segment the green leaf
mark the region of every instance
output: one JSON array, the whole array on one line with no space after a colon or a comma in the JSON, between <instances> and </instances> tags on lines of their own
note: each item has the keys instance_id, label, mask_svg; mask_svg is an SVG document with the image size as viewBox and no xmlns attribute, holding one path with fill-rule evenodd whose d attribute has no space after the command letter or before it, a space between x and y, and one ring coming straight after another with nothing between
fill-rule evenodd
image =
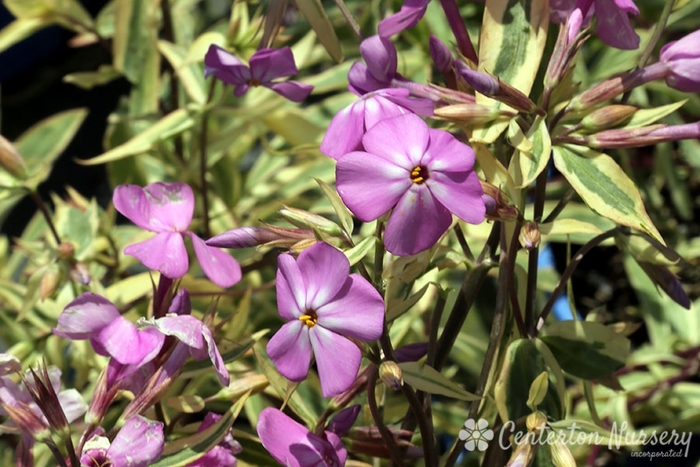
<instances>
[{"instance_id":1,"label":"green leaf","mask_svg":"<svg viewBox=\"0 0 700 467\"><path fill-rule=\"evenodd\" d=\"M563 369L573 375L588 380L603 377L624 366L630 351L630 341L623 335L609 327L597 322L577 321L572 320L553 323L545 327L540 335L541 340L546 343Z\"/></svg>"},{"instance_id":2,"label":"green leaf","mask_svg":"<svg viewBox=\"0 0 700 467\"><path fill-rule=\"evenodd\" d=\"M185 109L180 108L170 113L151 126L128 141L96 157L79 163L86 165L96 165L111 162L135 155L143 153L151 149L154 145L186 130L194 126L195 120L193 116Z\"/></svg>"},{"instance_id":3,"label":"green leaf","mask_svg":"<svg viewBox=\"0 0 700 467\"><path fill-rule=\"evenodd\" d=\"M315 179L318 184L324 193L328 198L341 223L343 229L347 236L351 236L353 229L353 220L352 215L349 210L345 205L335 189L332 188L327 184L321 180Z\"/></svg>"},{"instance_id":4,"label":"green leaf","mask_svg":"<svg viewBox=\"0 0 700 467\"><path fill-rule=\"evenodd\" d=\"M211 426L203 431L167 444L160 459L151 465L153 467L176 467L189 465L203 456L221 441L226 435L242 409L250 393L246 393L240 398L222 415L221 419Z\"/></svg>"},{"instance_id":5,"label":"green leaf","mask_svg":"<svg viewBox=\"0 0 700 467\"><path fill-rule=\"evenodd\" d=\"M298 8L301 13L307 20L316 33L319 40L333 59L339 63L343 60L343 56L340 44L335 32L335 29L326 14L320 0L294 0Z\"/></svg>"},{"instance_id":6,"label":"green leaf","mask_svg":"<svg viewBox=\"0 0 700 467\"><path fill-rule=\"evenodd\" d=\"M281 398L286 398L289 382L276 369L269 359L261 342L259 341L254 346L254 354L262 372L267 378L272 386ZM300 394L295 391L288 399L287 404L305 423L308 427L312 427L316 424L318 417L314 411L310 408Z\"/></svg>"},{"instance_id":7,"label":"green leaf","mask_svg":"<svg viewBox=\"0 0 700 467\"><path fill-rule=\"evenodd\" d=\"M0 31L0 53L4 51L40 30L51 24L50 19L43 17L33 17L29 18L22 18L11 22Z\"/></svg>"},{"instance_id":8,"label":"green leaf","mask_svg":"<svg viewBox=\"0 0 700 467\"><path fill-rule=\"evenodd\" d=\"M164 400L165 404L179 412L188 413L196 413L205 409L205 401L201 396L193 395L181 395L179 396L169 397Z\"/></svg>"},{"instance_id":9,"label":"green leaf","mask_svg":"<svg viewBox=\"0 0 700 467\"><path fill-rule=\"evenodd\" d=\"M22 134L14 144L17 150L22 156L27 166L28 179L27 183L32 190L49 175L53 162L65 149L74 137L87 115L87 109L81 108L61 112L41 121Z\"/></svg>"},{"instance_id":10,"label":"green leaf","mask_svg":"<svg viewBox=\"0 0 700 467\"><path fill-rule=\"evenodd\" d=\"M478 71L489 73L528 95L534 82L545 46L549 21L548 0L533 0L525 2L518 0L487 0L482 25L479 46L479 62ZM507 122L495 122L474 131L473 140L485 143L492 143L509 126ZM489 107L499 107L505 109L509 107L477 93L476 103Z\"/></svg>"},{"instance_id":11,"label":"green leaf","mask_svg":"<svg viewBox=\"0 0 700 467\"><path fill-rule=\"evenodd\" d=\"M158 49L168 61L177 74L178 77L189 97L195 102L199 104L204 104L208 98L205 90L206 86L202 68L195 63L186 61L187 52L185 49L167 41L162 40L158 42Z\"/></svg>"},{"instance_id":12,"label":"green leaf","mask_svg":"<svg viewBox=\"0 0 700 467\"><path fill-rule=\"evenodd\" d=\"M638 188L611 157L586 148L578 147L565 147L555 146L554 151L554 162L556 167L565 177L588 206L597 213L618 223L647 233L663 243L662 237L647 214Z\"/></svg>"},{"instance_id":13,"label":"green leaf","mask_svg":"<svg viewBox=\"0 0 700 467\"><path fill-rule=\"evenodd\" d=\"M399 364L404 382L417 389L432 394L441 395L464 401L476 401L481 399L481 398L463 389L457 384L453 382L432 367L418 362L405 362Z\"/></svg>"},{"instance_id":14,"label":"green leaf","mask_svg":"<svg viewBox=\"0 0 700 467\"><path fill-rule=\"evenodd\" d=\"M84 89L91 89L94 87L106 84L121 76L121 74L110 65L100 65L97 71L87 72L78 72L69 74L63 77L63 81L77 86Z\"/></svg>"},{"instance_id":15,"label":"green leaf","mask_svg":"<svg viewBox=\"0 0 700 467\"><path fill-rule=\"evenodd\" d=\"M387 323L393 322L395 320L406 312L417 303L418 303L428 289L430 284L425 284L422 288L412 295L406 298L398 297L386 297L386 319Z\"/></svg>"},{"instance_id":16,"label":"green leaf","mask_svg":"<svg viewBox=\"0 0 700 467\"><path fill-rule=\"evenodd\" d=\"M551 156L551 139L546 124L544 116L538 116L527 134L527 141L529 141L531 146L529 150L525 147L519 147L514 156L509 170L517 187L522 188L526 187L532 183L542 171L546 168Z\"/></svg>"},{"instance_id":17,"label":"green leaf","mask_svg":"<svg viewBox=\"0 0 700 467\"><path fill-rule=\"evenodd\" d=\"M620 129L624 128L627 129L638 128L650 125L659 120L671 114L684 105L689 99L684 100L663 106L650 109L641 109L636 111L631 118L625 125L620 127Z\"/></svg>"},{"instance_id":18,"label":"green leaf","mask_svg":"<svg viewBox=\"0 0 700 467\"><path fill-rule=\"evenodd\" d=\"M361 260L373 249L376 242L376 237L372 236L364 239L352 248L344 252L349 261L351 266L355 265Z\"/></svg>"},{"instance_id":19,"label":"green leaf","mask_svg":"<svg viewBox=\"0 0 700 467\"><path fill-rule=\"evenodd\" d=\"M543 401L547 393L549 382L548 372L544 371L539 375L537 376L530 386L528 397L526 404L534 411L536 410L538 405Z\"/></svg>"},{"instance_id":20,"label":"green leaf","mask_svg":"<svg viewBox=\"0 0 700 467\"><path fill-rule=\"evenodd\" d=\"M115 31L113 43L113 64L115 69L121 72L133 83L138 83L143 78L144 66L148 61L149 49L156 50L157 32L157 13L160 0L120 0L115 3Z\"/></svg>"},{"instance_id":21,"label":"green leaf","mask_svg":"<svg viewBox=\"0 0 700 467\"><path fill-rule=\"evenodd\" d=\"M540 375L548 370L545 360L537 347L535 340L527 339L520 339L511 343L506 350L502 367L494 386L494 394L499 414L503 420L516 420L531 413L532 409L528 405L528 390ZM548 384L547 393L538 407L540 411L555 419L559 419L563 416L562 403L555 387Z\"/></svg>"}]
</instances>

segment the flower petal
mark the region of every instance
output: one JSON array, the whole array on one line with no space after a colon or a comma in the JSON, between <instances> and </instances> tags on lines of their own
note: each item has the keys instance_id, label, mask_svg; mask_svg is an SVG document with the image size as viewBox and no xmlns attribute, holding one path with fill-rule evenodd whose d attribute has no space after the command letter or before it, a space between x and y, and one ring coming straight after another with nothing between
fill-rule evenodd
<instances>
[{"instance_id":1,"label":"flower petal","mask_svg":"<svg viewBox=\"0 0 700 467\"><path fill-rule=\"evenodd\" d=\"M193 243L195 253L202 269L212 282L220 287L227 288L232 286L240 281L242 276L240 265L232 256L216 247L210 247L200 238L192 232L187 232Z\"/></svg>"},{"instance_id":2,"label":"flower petal","mask_svg":"<svg viewBox=\"0 0 700 467\"><path fill-rule=\"evenodd\" d=\"M390 84L385 82L380 81L375 78L365 64L360 62L355 62L351 67L348 73L348 88L351 92L361 96L362 95L385 88Z\"/></svg>"},{"instance_id":3,"label":"flower petal","mask_svg":"<svg viewBox=\"0 0 700 467\"><path fill-rule=\"evenodd\" d=\"M291 381L297 382L302 381L306 378L311 361L311 343L310 343L308 327L299 320L293 320L283 325L280 329L269 341L267 347L267 353L281 374Z\"/></svg>"},{"instance_id":4,"label":"flower petal","mask_svg":"<svg viewBox=\"0 0 700 467\"><path fill-rule=\"evenodd\" d=\"M67 339L76 340L81 340L90 338L93 334L97 333L121 316L118 310L110 301L103 297L90 292L87 292L82 294L67 305L59 317L57 325L53 330L53 334Z\"/></svg>"},{"instance_id":5,"label":"flower petal","mask_svg":"<svg viewBox=\"0 0 700 467\"><path fill-rule=\"evenodd\" d=\"M263 49L259 50L251 57L250 61L251 77L261 83L270 83L273 79L291 76L298 73L294 60L293 53L289 47L285 47L280 49Z\"/></svg>"},{"instance_id":6,"label":"flower petal","mask_svg":"<svg viewBox=\"0 0 700 467\"><path fill-rule=\"evenodd\" d=\"M363 221L368 222L376 219L390 210L412 184L409 169L400 166L377 155L365 152L352 152L343 156L338 162L336 168L336 183L338 192L343 201L356 216Z\"/></svg>"},{"instance_id":7,"label":"flower petal","mask_svg":"<svg viewBox=\"0 0 700 467\"><path fill-rule=\"evenodd\" d=\"M306 310L306 287L302 273L297 263L291 255L287 254L281 254L278 258L278 269L276 279L277 303L279 313L281 317L287 320L295 320L302 316Z\"/></svg>"},{"instance_id":8,"label":"flower petal","mask_svg":"<svg viewBox=\"0 0 700 467\"><path fill-rule=\"evenodd\" d=\"M341 443L339 449L327 441L313 434L306 428L275 408L267 407L260 413L257 427L257 431L263 446L274 458L284 466L293 467L339 467L345 464L339 458L340 453L335 450L346 452Z\"/></svg>"},{"instance_id":9,"label":"flower petal","mask_svg":"<svg viewBox=\"0 0 700 467\"><path fill-rule=\"evenodd\" d=\"M188 261L187 251L181 234L176 232L161 232L152 238L143 242L131 245L125 248L124 253L128 255L133 256L143 263L147 267L159 271L165 276L172 279L183 277L187 272L189 266Z\"/></svg>"},{"instance_id":10,"label":"flower petal","mask_svg":"<svg viewBox=\"0 0 700 467\"><path fill-rule=\"evenodd\" d=\"M431 172L430 179L425 183L436 200L451 212L464 221L473 224L480 224L484 219L486 210L483 198L483 191L475 171L467 172Z\"/></svg>"},{"instance_id":11,"label":"flower petal","mask_svg":"<svg viewBox=\"0 0 700 467\"><path fill-rule=\"evenodd\" d=\"M284 82L272 83L266 86L292 102L302 102L308 97L313 90L314 86L295 81L286 81Z\"/></svg>"},{"instance_id":12,"label":"flower petal","mask_svg":"<svg viewBox=\"0 0 700 467\"><path fill-rule=\"evenodd\" d=\"M362 41L359 48L361 54L366 64L369 71L379 82L386 83L383 87L388 88L392 79L397 76L397 55L395 47L391 41L378 35L373 35Z\"/></svg>"},{"instance_id":13,"label":"flower petal","mask_svg":"<svg viewBox=\"0 0 700 467\"><path fill-rule=\"evenodd\" d=\"M66 389L68 390L60 391L57 395L59 404L65 415L68 423L71 423L79 418L87 412L88 406L84 400L82 394L75 389Z\"/></svg>"},{"instance_id":14,"label":"flower petal","mask_svg":"<svg viewBox=\"0 0 700 467\"><path fill-rule=\"evenodd\" d=\"M225 366L223 359L219 351L211 331L205 326L203 329L202 335L206 343L208 355L215 369L220 382L224 387L228 387L230 383L230 374Z\"/></svg>"},{"instance_id":15,"label":"flower petal","mask_svg":"<svg viewBox=\"0 0 700 467\"><path fill-rule=\"evenodd\" d=\"M157 232L170 231L185 231L191 222L194 209L194 196L191 188L186 183L168 183L157 182L148 185L144 188L133 185L122 185L117 187L114 192L113 201L117 210L141 228Z\"/></svg>"},{"instance_id":16,"label":"flower petal","mask_svg":"<svg viewBox=\"0 0 700 467\"><path fill-rule=\"evenodd\" d=\"M135 325L123 317L119 316L108 326L101 330L99 334L91 340L93 344L97 344L110 356L124 365L135 364L141 364L151 360L156 356L162 347L165 336L159 331L154 329L138 330Z\"/></svg>"},{"instance_id":17,"label":"flower petal","mask_svg":"<svg viewBox=\"0 0 700 467\"><path fill-rule=\"evenodd\" d=\"M107 457L112 461L112 465L123 467L147 467L161 456L164 445L163 423L149 420L137 414L127 421L116 436L107 452Z\"/></svg>"},{"instance_id":18,"label":"flower petal","mask_svg":"<svg viewBox=\"0 0 700 467\"><path fill-rule=\"evenodd\" d=\"M345 336L366 341L371 341L381 337L383 330L385 305L383 299L372 285L359 275L353 273L347 279L341 290L333 297L331 301L316 310L318 317L318 325Z\"/></svg>"},{"instance_id":19,"label":"flower petal","mask_svg":"<svg viewBox=\"0 0 700 467\"><path fill-rule=\"evenodd\" d=\"M443 205L436 201L426 186L414 184L398 202L387 223L384 240L387 251L399 256L413 255L432 247L451 225L452 217L449 211Z\"/></svg>"},{"instance_id":20,"label":"flower petal","mask_svg":"<svg viewBox=\"0 0 700 467\"><path fill-rule=\"evenodd\" d=\"M628 11L635 14L639 14L633 4L634 9L630 10L629 5L625 2L618 6L617 1L607 0L595 0L595 13L597 20L596 30L601 40L612 47L624 50L636 50L639 46L640 42L640 38L633 29L628 15Z\"/></svg>"},{"instance_id":21,"label":"flower petal","mask_svg":"<svg viewBox=\"0 0 700 467\"><path fill-rule=\"evenodd\" d=\"M338 334L319 325L310 328L309 336L316 360L323 397L333 397L347 390L355 380L361 363L361 351L352 341Z\"/></svg>"},{"instance_id":22,"label":"flower petal","mask_svg":"<svg viewBox=\"0 0 700 467\"><path fill-rule=\"evenodd\" d=\"M330 123L319 148L320 152L327 156L337 160L341 157L350 152L362 149L361 141L365 131L365 118L364 113L365 105L365 101L361 99L355 102L338 112L333 118Z\"/></svg>"},{"instance_id":23,"label":"flower petal","mask_svg":"<svg viewBox=\"0 0 700 467\"><path fill-rule=\"evenodd\" d=\"M325 242L318 242L311 247L303 251L297 259L297 264L303 277L306 290L306 308L316 310L334 297L340 291L348 277L350 269L350 264L345 254Z\"/></svg>"},{"instance_id":24,"label":"flower petal","mask_svg":"<svg viewBox=\"0 0 700 467\"><path fill-rule=\"evenodd\" d=\"M383 37L390 37L404 30L414 27L425 14L429 0L405 0L405 1L400 11L382 20L378 26L379 35Z\"/></svg>"},{"instance_id":25,"label":"flower petal","mask_svg":"<svg viewBox=\"0 0 700 467\"><path fill-rule=\"evenodd\" d=\"M430 142L421 161L422 164L428 167L430 171L465 172L473 170L475 159L475 154L471 147L466 144L461 142L451 134L443 130L431 130L429 132Z\"/></svg>"},{"instance_id":26,"label":"flower petal","mask_svg":"<svg viewBox=\"0 0 700 467\"><path fill-rule=\"evenodd\" d=\"M216 45L212 44L206 54L204 59L205 67L204 74L205 78L213 74L218 79L228 84L233 85L247 84L250 79L250 69L239 59L224 49Z\"/></svg>"},{"instance_id":27,"label":"flower petal","mask_svg":"<svg viewBox=\"0 0 700 467\"><path fill-rule=\"evenodd\" d=\"M363 138L363 145L366 152L380 156L410 171L421 162L430 140L428 125L419 117L413 114L405 114L400 116L383 120L369 129Z\"/></svg>"}]
</instances>

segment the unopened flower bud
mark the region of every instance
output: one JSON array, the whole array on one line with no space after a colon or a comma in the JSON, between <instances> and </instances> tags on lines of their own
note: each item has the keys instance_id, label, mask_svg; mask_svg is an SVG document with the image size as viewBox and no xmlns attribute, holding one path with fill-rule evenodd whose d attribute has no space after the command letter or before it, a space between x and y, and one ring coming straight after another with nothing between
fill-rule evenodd
<instances>
[{"instance_id":1,"label":"unopened flower bud","mask_svg":"<svg viewBox=\"0 0 700 467\"><path fill-rule=\"evenodd\" d=\"M491 108L477 104L455 104L434 109L434 116L452 122L470 124L481 124L491 122L507 112L502 112L497 109Z\"/></svg>"},{"instance_id":2,"label":"unopened flower bud","mask_svg":"<svg viewBox=\"0 0 700 467\"><path fill-rule=\"evenodd\" d=\"M395 391L400 390L403 385L402 371L398 364L394 361L383 361L379 368L379 377L385 384Z\"/></svg>"},{"instance_id":3,"label":"unopened flower bud","mask_svg":"<svg viewBox=\"0 0 700 467\"><path fill-rule=\"evenodd\" d=\"M459 75L471 88L487 97L493 98L510 106L520 111L529 113L534 111L538 108L527 96L516 88L492 76L485 73L473 70L460 61L455 62Z\"/></svg>"},{"instance_id":4,"label":"unopened flower bud","mask_svg":"<svg viewBox=\"0 0 700 467\"><path fill-rule=\"evenodd\" d=\"M84 263L80 262L75 262L72 266L70 270L70 276L73 281L79 283L83 285L89 285L91 280L91 276L87 267Z\"/></svg>"},{"instance_id":5,"label":"unopened flower bud","mask_svg":"<svg viewBox=\"0 0 700 467\"><path fill-rule=\"evenodd\" d=\"M59 272L56 268L52 267L48 267L44 272L39 285L39 291L40 297L42 301L44 300L55 292L58 283L59 277Z\"/></svg>"},{"instance_id":6,"label":"unopened flower bud","mask_svg":"<svg viewBox=\"0 0 700 467\"><path fill-rule=\"evenodd\" d=\"M427 353L428 349L428 342L420 342L416 343L410 344L397 348L394 353L397 362L408 362L417 361L424 357Z\"/></svg>"},{"instance_id":7,"label":"unopened flower bud","mask_svg":"<svg viewBox=\"0 0 700 467\"><path fill-rule=\"evenodd\" d=\"M567 445L560 440L558 438L554 443L550 445L550 451L552 462L555 467L576 467L576 463L575 459L572 454Z\"/></svg>"},{"instance_id":8,"label":"unopened flower bud","mask_svg":"<svg viewBox=\"0 0 700 467\"><path fill-rule=\"evenodd\" d=\"M520 231L519 237L519 241L522 247L527 250L531 250L539 246L541 237L539 228L536 222L530 221L525 222Z\"/></svg>"},{"instance_id":9,"label":"unopened flower bud","mask_svg":"<svg viewBox=\"0 0 700 467\"><path fill-rule=\"evenodd\" d=\"M538 432L547 427L547 418L545 414L539 411L537 411L527 416L526 421L526 426L528 431L533 432Z\"/></svg>"},{"instance_id":10,"label":"unopened flower bud","mask_svg":"<svg viewBox=\"0 0 700 467\"><path fill-rule=\"evenodd\" d=\"M438 70L444 73L448 72L453 67L454 60L448 47L435 36L431 35L429 38L429 48L430 54Z\"/></svg>"},{"instance_id":11,"label":"unopened flower bud","mask_svg":"<svg viewBox=\"0 0 700 467\"><path fill-rule=\"evenodd\" d=\"M581 126L585 129L594 132L613 128L629 120L639 108L628 105L609 105L596 110L582 119Z\"/></svg>"},{"instance_id":12,"label":"unopened flower bud","mask_svg":"<svg viewBox=\"0 0 700 467\"><path fill-rule=\"evenodd\" d=\"M529 466L535 455L535 451L530 443L522 443L518 444L515 450L510 459L506 465L506 467L525 467Z\"/></svg>"},{"instance_id":13,"label":"unopened flower bud","mask_svg":"<svg viewBox=\"0 0 700 467\"><path fill-rule=\"evenodd\" d=\"M206 245L223 248L245 248L264 245L287 247L297 242L301 239L314 238L314 234L312 230L297 229L284 228L266 224L266 227L244 227L236 228L215 236L206 241Z\"/></svg>"},{"instance_id":14,"label":"unopened flower bud","mask_svg":"<svg viewBox=\"0 0 700 467\"><path fill-rule=\"evenodd\" d=\"M349 431L356 420L359 414L361 407L358 403L340 411L331 419L326 428L327 431L331 431L335 433L340 437L345 436Z\"/></svg>"},{"instance_id":15,"label":"unopened flower bud","mask_svg":"<svg viewBox=\"0 0 700 467\"><path fill-rule=\"evenodd\" d=\"M700 92L700 76L697 71L700 66L700 29L676 41L667 44L660 50L660 62L664 64L668 71L665 78L668 86L674 89L685 92Z\"/></svg>"},{"instance_id":16,"label":"unopened flower bud","mask_svg":"<svg viewBox=\"0 0 700 467\"><path fill-rule=\"evenodd\" d=\"M677 141L687 139L696 139L700 138L700 122L679 125L670 125L660 124L639 128L606 130L587 137L583 144L593 148L628 148L648 146L664 142Z\"/></svg>"},{"instance_id":17,"label":"unopened flower bud","mask_svg":"<svg viewBox=\"0 0 700 467\"><path fill-rule=\"evenodd\" d=\"M25 179L27 175L25 162L13 144L0 135L0 167L4 168L5 170L18 179Z\"/></svg>"},{"instance_id":18,"label":"unopened flower bud","mask_svg":"<svg viewBox=\"0 0 700 467\"><path fill-rule=\"evenodd\" d=\"M58 245L57 254L59 259L64 260L73 260L75 252L75 248L73 244L69 242L63 242Z\"/></svg>"},{"instance_id":19,"label":"unopened flower bud","mask_svg":"<svg viewBox=\"0 0 700 467\"><path fill-rule=\"evenodd\" d=\"M315 214L299 209L287 206L283 206L279 213L293 224L301 227L302 226L313 228L319 231L330 235L337 236L343 235L342 229L335 223L319 215Z\"/></svg>"},{"instance_id":20,"label":"unopened flower bud","mask_svg":"<svg viewBox=\"0 0 700 467\"><path fill-rule=\"evenodd\" d=\"M516 207L509 203L507 197L500 189L489 183L484 181L480 181L483 192L482 198L486 207L486 218L490 220L508 220L517 219L519 216L519 212Z\"/></svg>"},{"instance_id":21,"label":"unopened flower bud","mask_svg":"<svg viewBox=\"0 0 700 467\"><path fill-rule=\"evenodd\" d=\"M314 238L309 239L300 240L289 247L290 252L294 254L298 254L307 249L313 246L318 241Z\"/></svg>"}]
</instances>

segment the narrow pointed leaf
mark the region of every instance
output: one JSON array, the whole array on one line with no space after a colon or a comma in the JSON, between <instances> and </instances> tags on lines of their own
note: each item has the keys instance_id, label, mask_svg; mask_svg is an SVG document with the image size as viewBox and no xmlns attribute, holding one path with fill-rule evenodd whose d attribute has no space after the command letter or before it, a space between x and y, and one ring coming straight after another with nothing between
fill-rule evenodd
<instances>
[{"instance_id":1,"label":"narrow pointed leaf","mask_svg":"<svg viewBox=\"0 0 700 467\"><path fill-rule=\"evenodd\" d=\"M512 160L510 171L515 183L518 188L524 188L531 184L543 170L545 170L550 159L551 151L551 139L543 116L538 116L527 134L527 139L531 144L530 149L518 147L518 150Z\"/></svg>"},{"instance_id":2,"label":"narrow pointed leaf","mask_svg":"<svg viewBox=\"0 0 700 467\"><path fill-rule=\"evenodd\" d=\"M465 401L473 401L480 400L481 398L463 389L457 384L452 381L430 366L417 362L406 362L398 364L401 369L404 382L415 388L431 394L441 395Z\"/></svg>"},{"instance_id":3,"label":"narrow pointed leaf","mask_svg":"<svg viewBox=\"0 0 700 467\"><path fill-rule=\"evenodd\" d=\"M335 33L335 29L326 14L320 0L294 0L302 14L307 20L316 33L319 40L326 49L329 54L336 62L340 63L343 58L341 47L338 38Z\"/></svg>"}]
</instances>

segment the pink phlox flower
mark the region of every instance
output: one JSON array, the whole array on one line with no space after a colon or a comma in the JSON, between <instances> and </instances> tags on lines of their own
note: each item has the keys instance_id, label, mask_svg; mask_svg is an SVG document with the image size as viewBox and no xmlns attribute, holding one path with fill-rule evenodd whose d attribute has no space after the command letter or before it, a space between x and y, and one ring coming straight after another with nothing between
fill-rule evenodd
<instances>
[{"instance_id":1,"label":"pink phlox flower","mask_svg":"<svg viewBox=\"0 0 700 467\"><path fill-rule=\"evenodd\" d=\"M552 0L550 4L551 20L558 23L564 23L569 19L569 40L570 42L582 27L586 27L595 13L597 19L596 31L601 40L612 47L624 50L635 50L639 47L640 39L634 30L629 19L629 14L638 15L639 11L632 0Z\"/></svg>"},{"instance_id":2,"label":"pink phlox flower","mask_svg":"<svg viewBox=\"0 0 700 467\"><path fill-rule=\"evenodd\" d=\"M155 329L139 329L132 323L121 315L119 311L108 299L87 291L69 303L58 318L57 326L52 330L55 335L72 340L82 340L89 339L96 353L100 355L111 357L123 365L132 365L139 367L152 360L161 350L165 337L162 333Z\"/></svg>"},{"instance_id":3,"label":"pink phlox flower","mask_svg":"<svg viewBox=\"0 0 700 467\"><path fill-rule=\"evenodd\" d=\"M269 407L260 412L257 431L263 446L281 465L289 467L343 467L347 458L347 452L340 439L335 433L328 431L324 432L324 437L318 436L277 409Z\"/></svg>"},{"instance_id":4,"label":"pink phlox flower","mask_svg":"<svg viewBox=\"0 0 700 467\"><path fill-rule=\"evenodd\" d=\"M244 95L250 87L264 86L276 92L291 101L300 102L306 99L313 90L313 86L293 81L273 82L274 79L289 77L298 73L290 47L278 49L260 49L250 59L248 67L236 57L217 45L211 45L205 57L205 77L212 75L226 83L235 86L234 95L239 98Z\"/></svg>"},{"instance_id":5,"label":"pink phlox flower","mask_svg":"<svg viewBox=\"0 0 700 467\"><path fill-rule=\"evenodd\" d=\"M242 450L241 444L234 440L230 429L222 440L218 444L212 448L203 456L197 460L187 465L187 467L236 467L237 461L235 455L239 454ZM197 434L214 425L222 416L212 412L208 412L198 429Z\"/></svg>"},{"instance_id":6,"label":"pink phlox flower","mask_svg":"<svg viewBox=\"0 0 700 467\"><path fill-rule=\"evenodd\" d=\"M484 220L485 212L481 186L473 167L475 156L472 149L447 132L431 129L415 114L407 114L381 121L366 132L361 141L365 152L352 152L339 159L336 168L337 190L344 202L359 219L366 222L372 221L392 210L385 229L384 243L388 251L399 256L413 255L432 247L452 224L452 213L466 222L477 224Z\"/></svg>"},{"instance_id":7,"label":"pink phlox flower","mask_svg":"<svg viewBox=\"0 0 700 467\"><path fill-rule=\"evenodd\" d=\"M379 35L383 37L390 37L406 29L409 29L415 26L425 14L430 0L405 0L400 11L386 18L379 23L378 28Z\"/></svg>"},{"instance_id":8,"label":"pink phlox flower","mask_svg":"<svg viewBox=\"0 0 700 467\"><path fill-rule=\"evenodd\" d=\"M349 90L359 96L373 91L391 87L394 80L406 81L397 71L397 52L392 42L386 38L374 35L362 41L359 48L362 57L367 65L356 61L348 72Z\"/></svg>"},{"instance_id":9,"label":"pink phlox flower","mask_svg":"<svg viewBox=\"0 0 700 467\"><path fill-rule=\"evenodd\" d=\"M414 113L424 116L431 116L433 112L433 102L424 98L409 98L409 90L402 88L393 89L384 89L366 94L336 114L331 121L319 149L324 154L337 160L349 152L363 150L362 143L362 138L366 131L382 120L409 113Z\"/></svg>"},{"instance_id":10,"label":"pink phlox flower","mask_svg":"<svg viewBox=\"0 0 700 467\"><path fill-rule=\"evenodd\" d=\"M174 336L183 344L187 346L191 355L200 360L209 357L215 368L220 381L226 387L231 380L210 330L202 321L190 315L191 305L187 291L182 288L174 298L166 317L149 320L140 319L137 326L121 316L115 306L105 298L89 292L83 294L68 304L59 317L57 327L52 330L55 335L73 340L89 339L93 347L98 354L111 357L120 364L111 368L113 378L125 378L153 360L160 352L166 336ZM136 379L132 384L139 384L147 375L135 375Z\"/></svg>"},{"instance_id":11,"label":"pink phlox flower","mask_svg":"<svg viewBox=\"0 0 700 467\"><path fill-rule=\"evenodd\" d=\"M676 41L667 44L660 50L660 61L666 65L669 71L666 77L666 81L669 87L685 92L700 92L700 29Z\"/></svg>"},{"instance_id":12,"label":"pink phlox flower","mask_svg":"<svg viewBox=\"0 0 700 467\"><path fill-rule=\"evenodd\" d=\"M241 280L241 269L237 261L227 253L217 248L208 246L204 241L188 229L194 210L194 196L191 188L185 183L165 183L160 182L149 184L144 188L134 185L121 185L116 188L113 195L113 202L117 210L139 227L157 234L151 239L126 247L124 253L135 257L149 268L160 271L165 276L172 279L183 277L187 272L189 264L183 236L187 235L191 238L195 253L203 270L213 283L224 288L235 284Z\"/></svg>"},{"instance_id":13,"label":"pink phlox flower","mask_svg":"<svg viewBox=\"0 0 700 467\"><path fill-rule=\"evenodd\" d=\"M128 420L119 431L111 443L104 435L104 431L99 430L86 442L80 458L81 466L90 467L101 467L107 465L114 467L146 467L160 458L164 447L163 423L149 420L137 414Z\"/></svg>"},{"instance_id":14,"label":"pink phlox flower","mask_svg":"<svg viewBox=\"0 0 700 467\"><path fill-rule=\"evenodd\" d=\"M267 346L267 352L281 374L292 381L301 381L306 378L311 362L312 350L315 355L323 397L330 397L345 391L354 381L360 366L362 355L360 349L350 339L365 341L375 340L382 336L384 319L384 302L380 295L368 281L356 274L349 274L350 265L345 255L327 243L319 242L301 253L296 261L289 253L280 255L277 276L277 303L280 316L288 321L270 340Z\"/></svg>"},{"instance_id":15,"label":"pink phlox flower","mask_svg":"<svg viewBox=\"0 0 700 467\"><path fill-rule=\"evenodd\" d=\"M15 382L9 375L20 370L21 366L17 358L8 354L0 354L0 358L4 363L0 376L0 415L8 415L3 406L24 407L32 411L44 424L48 429L49 423L45 416L30 394L24 382ZM49 366L47 370L50 382L68 422L71 423L83 415L87 410L87 406L81 394L75 389L61 390L61 370L54 366ZM35 384L33 375L28 370L25 375L26 384ZM15 426L12 421L8 420L0 426L9 428Z\"/></svg>"}]
</instances>

